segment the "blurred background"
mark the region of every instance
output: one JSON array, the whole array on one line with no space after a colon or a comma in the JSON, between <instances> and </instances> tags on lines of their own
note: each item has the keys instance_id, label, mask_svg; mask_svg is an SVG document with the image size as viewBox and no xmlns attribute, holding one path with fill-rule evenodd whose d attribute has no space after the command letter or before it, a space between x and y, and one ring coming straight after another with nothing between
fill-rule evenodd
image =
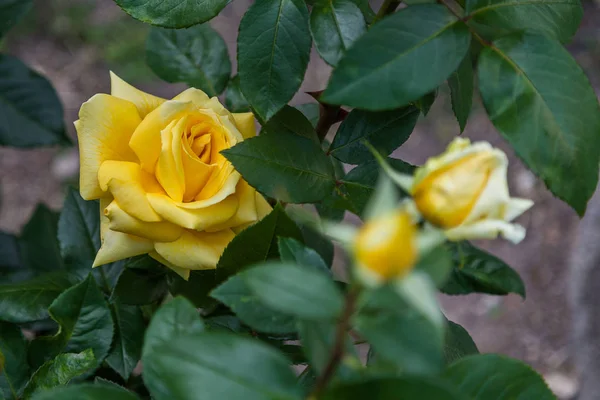
<instances>
[{"instance_id":1,"label":"blurred background","mask_svg":"<svg viewBox=\"0 0 600 400\"><path fill-rule=\"evenodd\" d=\"M574 211L551 195L541 182L523 166L489 122L477 97L464 135L475 140L486 140L506 151L511 159L509 182L514 196L533 198L536 205L519 220L528 230L528 237L518 247L504 241L481 242L477 244L503 259L520 273L526 284L527 300L514 295L504 297L474 295L455 297L445 296L442 300L447 316L467 328L482 352L498 352L522 359L541 372L558 396L567 400L577 392L577 381L570 345L571 317L567 301L568 275L568 257L578 219ZM37 0L33 9L9 34L0 47L3 52L15 55L48 78L54 85L63 103L71 137L76 137L71 121L76 120L80 105L94 94L109 92L109 69L143 90L168 98L183 90L184 86L161 82L145 64L145 39L150 27L132 19L117 7L112 0ZM61 208L65 187L78 179L78 154L76 148L23 150L0 148L0 230L17 233L29 218L36 204L41 202L56 210ZM419 165L429 156L440 152L460 130L452 114L448 89L443 87L430 113L420 120L410 139L394 156ZM600 1L583 0L585 12L582 24L569 49L586 72L595 88L600 89ZM235 52L238 22L249 5L249 0L236 0L224 9L211 23L227 42L235 71ZM302 104L313 100L304 92L324 89L331 69L313 52L303 86L291 103ZM376 11L380 1L372 1L372 6Z\"/></svg>"}]
</instances>

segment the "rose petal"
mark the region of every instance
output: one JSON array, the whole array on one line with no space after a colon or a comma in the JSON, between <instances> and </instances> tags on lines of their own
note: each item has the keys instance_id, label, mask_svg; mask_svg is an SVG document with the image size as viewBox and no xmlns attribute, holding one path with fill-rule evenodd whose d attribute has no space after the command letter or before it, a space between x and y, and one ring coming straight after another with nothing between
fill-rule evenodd
<instances>
[{"instance_id":1,"label":"rose petal","mask_svg":"<svg viewBox=\"0 0 600 400\"><path fill-rule=\"evenodd\" d=\"M252 137L256 136L256 129L254 116L252 112L248 112L246 113L233 113L232 115L236 125L238 129L241 133L244 139L252 138Z\"/></svg>"},{"instance_id":2,"label":"rose petal","mask_svg":"<svg viewBox=\"0 0 600 400\"><path fill-rule=\"evenodd\" d=\"M75 122L79 142L80 156L80 192L82 197L87 200L97 199L105 195L98 182L98 171L102 163L107 160L130 161L135 161L136 157L128 145L130 138L141 121L136 108L133 103L105 94L97 94L83 104L79 112L79 120Z\"/></svg>"},{"instance_id":3,"label":"rose petal","mask_svg":"<svg viewBox=\"0 0 600 400\"><path fill-rule=\"evenodd\" d=\"M239 205L235 214L228 220L221 224L212 226L206 229L207 231L212 232L235 227L242 225L247 225L250 223L256 222L258 218L257 213L255 189L248 184L245 180L240 179L237 185L236 190L234 195L239 199Z\"/></svg>"},{"instance_id":4,"label":"rose petal","mask_svg":"<svg viewBox=\"0 0 600 400\"><path fill-rule=\"evenodd\" d=\"M165 259L161 256L155 251L149 253L149 256L175 272L176 273L182 278L187 281L189 278L191 270L187 269L178 267L172 264Z\"/></svg>"},{"instance_id":5,"label":"rose petal","mask_svg":"<svg viewBox=\"0 0 600 400\"><path fill-rule=\"evenodd\" d=\"M184 169L182 164L181 137L187 124L187 118L183 117L177 121L172 121L166 128L161 131L161 150L156 168L156 178L170 197L174 200L179 202L183 200L183 196L185 189Z\"/></svg>"},{"instance_id":6,"label":"rose petal","mask_svg":"<svg viewBox=\"0 0 600 400\"><path fill-rule=\"evenodd\" d=\"M129 234L145 238L154 241L165 242L169 242L179 239L184 229L167 221L157 222L144 222L132 216L120 208L117 201L113 201L104 209L103 213L109 221L109 227L111 230Z\"/></svg>"},{"instance_id":7,"label":"rose petal","mask_svg":"<svg viewBox=\"0 0 600 400\"><path fill-rule=\"evenodd\" d=\"M149 113L166 101L165 99L146 93L134 87L123 80L111 71L110 73L111 83L111 94L116 97L129 101L135 105L139 114L142 119Z\"/></svg>"},{"instance_id":8,"label":"rose petal","mask_svg":"<svg viewBox=\"0 0 600 400\"><path fill-rule=\"evenodd\" d=\"M185 231L179 239L173 242L167 243L155 243L155 249L157 253L170 263L178 267L193 270L212 269L216 268L220 256L227 245L236 235L230 230L224 230L219 232L209 233L205 232Z\"/></svg>"},{"instance_id":9,"label":"rose petal","mask_svg":"<svg viewBox=\"0 0 600 400\"><path fill-rule=\"evenodd\" d=\"M482 221L467 225L463 225L446 231L446 236L451 240L455 241L460 240L483 239L495 239L500 234L506 239L516 244L522 241L526 235L526 231L523 226L516 224L512 224L502 220L482 220Z\"/></svg>"},{"instance_id":10,"label":"rose petal","mask_svg":"<svg viewBox=\"0 0 600 400\"><path fill-rule=\"evenodd\" d=\"M94 260L93 267L95 267L131 257L147 253L153 250L153 242L147 239L119 232L116 232L109 229L105 231L103 243Z\"/></svg>"},{"instance_id":11,"label":"rose petal","mask_svg":"<svg viewBox=\"0 0 600 400\"><path fill-rule=\"evenodd\" d=\"M147 191L145 186L153 186L146 183L154 180L153 177L141 170L140 166L134 162L112 161L105 161L100 167L98 174L98 179L101 187L105 190L109 190L121 208L131 215L145 222L158 222L162 220L160 216L156 213L148 201L146 195Z\"/></svg>"}]
</instances>

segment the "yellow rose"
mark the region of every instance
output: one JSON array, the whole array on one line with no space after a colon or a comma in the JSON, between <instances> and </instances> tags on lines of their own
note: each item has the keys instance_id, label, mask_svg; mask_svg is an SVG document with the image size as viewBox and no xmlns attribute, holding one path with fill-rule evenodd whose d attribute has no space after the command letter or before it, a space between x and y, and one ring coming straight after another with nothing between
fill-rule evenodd
<instances>
[{"instance_id":1,"label":"yellow rose","mask_svg":"<svg viewBox=\"0 0 600 400\"><path fill-rule=\"evenodd\" d=\"M398 209L391 212L367 221L359 230L354 240L354 250L358 268L362 278L367 282L377 283L403 277L410 272L417 258L417 230L410 215L402 209Z\"/></svg>"},{"instance_id":2,"label":"yellow rose","mask_svg":"<svg viewBox=\"0 0 600 400\"><path fill-rule=\"evenodd\" d=\"M188 89L171 100L167 100L139 91L111 73L111 95L97 94L82 105L76 125L80 151L80 193L85 200L100 199L102 245L94 262L95 266L146 253L187 279L191 270L215 268L219 258L226 246L240 230L260 219L271 210L264 198L245 182L220 152L256 134L252 113L232 114L221 105L216 97L210 98L200 90Z\"/></svg>"},{"instance_id":3,"label":"yellow rose","mask_svg":"<svg viewBox=\"0 0 600 400\"><path fill-rule=\"evenodd\" d=\"M439 156L431 158L421 167L416 170L413 179L404 181L402 185L412 196L417 209L424 218L432 224L445 230L446 236L451 240L474 239L494 239L499 234L516 244L525 237L525 230L522 226L508 223L534 205L531 200L510 197L507 184L507 172L508 160L504 153L485 142L471 144L468 139L457 138L450 144L445 152Z\"/></svg>"}]
</instances>

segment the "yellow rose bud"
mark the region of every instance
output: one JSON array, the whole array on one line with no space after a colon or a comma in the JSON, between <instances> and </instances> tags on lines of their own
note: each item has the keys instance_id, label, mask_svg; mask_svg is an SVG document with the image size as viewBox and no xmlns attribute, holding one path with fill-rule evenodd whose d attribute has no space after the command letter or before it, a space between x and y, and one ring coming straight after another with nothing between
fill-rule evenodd
<instances>
[{"instance_id":1,"label":"yellow rose bud","mask_svg":"<svg viewBox=\"0 0 600 400\"><path fill-rule=\"evenodd\" d=\"M446 236L452 240L494 238L499 234L516 243L524 238L525 230L522 226L508 223L533 205L531 200L510 197L507 184L507 171L508 161L506 156L501 150L494 148L488 143L482 142L471 144L468 139L456 138L444 153L427 161L425 165L417 169L414 178L407 189L412 196L417 209L429 223L446 230Z\"/></svg>"},{"instance_id":2,"label":"yellow rose bud","mask_svg":"<svg viewBox=\"0 0 600 400\"><path fill-rule=\"evenodd\" d=\"M82 105L76 125L80 152L80 193L85 200L100 199L102 245L94 262L95 266L146 253L187 279L191 270L215 268L221 253L238 231L260 219L271 210L263 197L244 181L220 152L256 134L252 113L232 114L221 105L216 97L210 98L201 90L189 89L169 101L140 91L111 73L112 86L111 95L97 94Z\"/></svg>"},{"instance_id":3,"label":"yellow rose bud","mask_svg":"<svg viewBox=\"0 0 600 400\"><path fill-rule=\"evenodd\" d=\"M367 274L378 281L384 281L405 276L413 267L417 257L416 229L410 215L404 211L395 210L393 213L381 216L366 222L360 229L355 239L355 254L357 262L363 273Z\"/></svg>"}]
</instances>

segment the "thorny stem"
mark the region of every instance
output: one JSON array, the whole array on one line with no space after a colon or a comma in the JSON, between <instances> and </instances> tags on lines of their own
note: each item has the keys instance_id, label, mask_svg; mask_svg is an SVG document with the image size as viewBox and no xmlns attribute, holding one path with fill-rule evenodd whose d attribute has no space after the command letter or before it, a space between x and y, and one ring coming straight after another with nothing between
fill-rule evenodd
<instances>
[{"instance_id":1,"label":"thorny stem","mask_svg":"<svg viewBox=\"0 0 600 400\"><path fill-rule=\"evenodd\" d=\"M325 104L320 103L321 110L321 114L316 126L315 130L317 134L320 141L322 142L327 134L331 126L335 123L339 121L340 113L343 110L338 106L333 106Z\"/></svg>"},{"instance_id":2,"label":"thorny stem","mask_svg":"<svg viewBox=\"0 0 600 400\"><path fill-rule=\"evenodd\" d=\"M317 379L315 385L314 389L308 399L317 399L318 397L327 386L329 382L333 377L336 370L344 356L344 345L347 331L350 329L350 319L354 311L359 292L358 288L356 287L350 289L346 295L344 307L342 314L338 322L336 329L333 348L328 361L323 371Z\"/></svg>"}]
</instances>

